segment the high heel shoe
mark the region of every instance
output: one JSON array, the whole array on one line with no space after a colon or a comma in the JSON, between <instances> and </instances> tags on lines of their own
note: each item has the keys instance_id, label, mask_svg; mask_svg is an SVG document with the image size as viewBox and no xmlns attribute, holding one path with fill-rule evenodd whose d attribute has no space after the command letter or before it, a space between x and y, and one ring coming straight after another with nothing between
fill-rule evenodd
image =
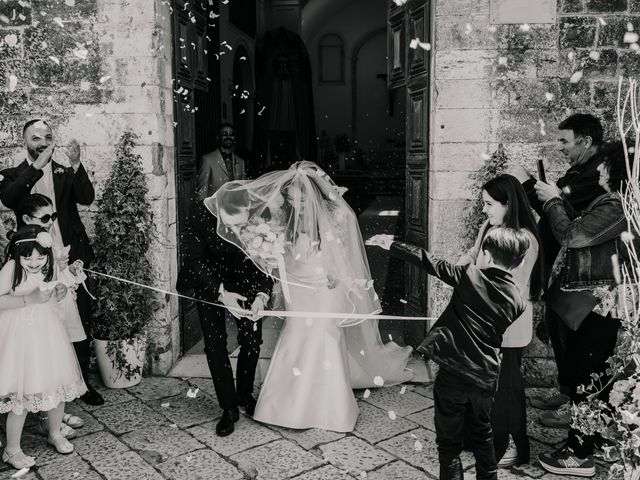
<instances>
[{"instance_id":1,"label":"high heel shoe","mask_svg":"<svg viewBox=\"0 0 640 480\"><path fill-rule=\"evenodd\" d=\"M74 448L73 444L68 441L67 439L60 435L54 436L48 436L48 443L56 448L57 452L61 454L69 454L73 452Z\"/></svg>"},{"instance_id":2,"label":"high heel shoe","mask_svg":"<svg viewBox=\"0 0 640 480\"><path fill-rule=\"evenodd\" d=\"M11 453L5 448L2 455L2 461L10 465L14 468L18 470L25 468L30 468L35 466L36 462L34 457L29 456L25 455L23 451L19 449Z\"/></svg>"}]
</instances>

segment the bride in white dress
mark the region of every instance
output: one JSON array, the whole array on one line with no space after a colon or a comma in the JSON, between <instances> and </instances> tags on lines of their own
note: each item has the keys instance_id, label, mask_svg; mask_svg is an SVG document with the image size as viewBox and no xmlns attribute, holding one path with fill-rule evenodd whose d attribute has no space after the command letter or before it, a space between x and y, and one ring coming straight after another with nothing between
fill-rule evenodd
<instances>
[{"instance_id":1,"label":"bride in white dress","mask_svg":"<svg viewBox=\"0 0 640 480\"><path fill-rule=\"evenodd\" d=\"M257 402L254 419L266 423L297 429L318 428L340 432L353 431L358 415L358 407L352 389L394 385L412 379L412 372L406 369L412 347L401 347L392 342L382 344L376 319L361 320L350 318L348 314L379 313L381 309L371 278L361 235L355 214L341 196L341 191L318 166L310 162L298 162L286 171L272 172L252 181L229 182L204 202L218 218L218 235L240 247L258 267L280 280L285 311L301 312L300 316L286 318ZM345 313L341 318L322 318L318 314L325 313Z\"/></svg>"}]
</instances>

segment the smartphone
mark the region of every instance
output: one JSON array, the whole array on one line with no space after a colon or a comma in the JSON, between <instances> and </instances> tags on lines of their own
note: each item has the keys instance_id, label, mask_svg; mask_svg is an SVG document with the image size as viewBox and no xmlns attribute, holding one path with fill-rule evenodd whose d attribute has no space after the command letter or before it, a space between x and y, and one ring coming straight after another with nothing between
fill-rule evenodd
<instances>
[{"instance_id":1,"label":"smartphone","mask_svg":"<svg viewBox=\"0 0 640 480\"><path fill-rule=\"evenodd\" d=\"M538 159L537 164L539 180L545 183L546 183L546 178L543 161Z\"/></svg>"}]
</instances>

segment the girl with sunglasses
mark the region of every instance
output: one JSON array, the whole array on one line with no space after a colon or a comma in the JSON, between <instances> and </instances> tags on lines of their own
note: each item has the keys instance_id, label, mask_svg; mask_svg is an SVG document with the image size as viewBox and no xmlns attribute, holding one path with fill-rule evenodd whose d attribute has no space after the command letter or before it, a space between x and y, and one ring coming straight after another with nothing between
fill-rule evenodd
<instances>
[{"instance_id":1,"label":"girl with sunglasses","mask_svg":"<svg viewBox=\"0 0 640 480\"><path fill-rule=\"evenodd\" d=\"M68 287L69 293L58 305L60 318L64 326L70 341L75 344L82 342L87 338L81 319L75 299L75 290L84 277L81 265L77 261L68 266L69 254L69 247L64 247L58 228L56 224L57 214L49 197L36 193L26 196L15 210L17 225L18 230L26 225L35 225L43 227L53 238L53 253L57 274L57 280ZM72 429L81 427L85 424L81 418L70 414L65 414L61 431L62 435L66 438L75 438L76 432ZM40 433L47 434L47 415L41 415L39 425Z\"/></svg>"}]
</instances>

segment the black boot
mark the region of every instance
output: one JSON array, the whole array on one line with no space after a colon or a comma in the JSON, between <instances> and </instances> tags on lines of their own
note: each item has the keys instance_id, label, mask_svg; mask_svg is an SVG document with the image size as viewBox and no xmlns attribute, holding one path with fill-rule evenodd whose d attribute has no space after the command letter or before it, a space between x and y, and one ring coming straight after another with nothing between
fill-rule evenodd
<instances>
[{"instance_id":1,"label":"black boot","mask_svg":"<svg viewBox=\"0 0 640 480\"><path fill-rule=\"evenodd\" d=\"M230 435L234 430L234 423L239 420L239 412L237 408L232 410L224 410L221 418L216 426L216 431L217 435L222 437Z\"/></svg>"},{"instance_id":2,"label":"black boot","mask_svg":"<svg viewBox=\"0 0 640 480\"><path fill-rule=\"evenodd\" d=\"M105 403L104 399L100 393L95 390L93 386L91 386L85 379L85 383L87 387L88 391L80 397L83 402L89 405L95 406L99 406Z\"/></svg>"},{"instance_id":3,"label":"black boot","mask_svg":"<svg viewBox=\"0 0 640 480\"><path fill-rule=\"evenodd\" d=\"M245 412L248 416L253 417L257 401L250 395L246 397L238 397L238 405L245 408Z\"/></svg>"}]
</instances>

